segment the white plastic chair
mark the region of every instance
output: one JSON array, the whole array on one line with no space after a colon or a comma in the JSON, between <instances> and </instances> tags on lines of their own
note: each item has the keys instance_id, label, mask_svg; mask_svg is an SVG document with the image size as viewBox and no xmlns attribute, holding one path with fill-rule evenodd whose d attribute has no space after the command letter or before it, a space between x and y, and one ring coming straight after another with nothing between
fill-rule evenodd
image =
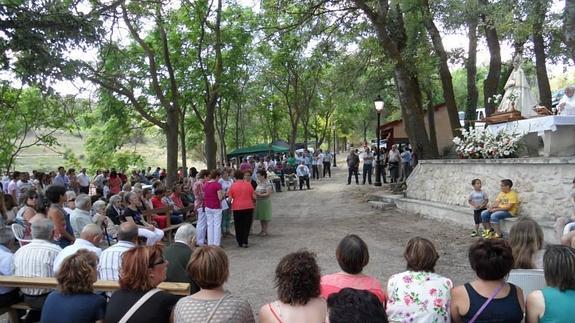
<instances>
[{"instance_id":1,"label":"white plastic chair","mask_svg":"<svg viewBox=\"0 0 575 323\"><path fill-rule=\"evenodd\" d=\"M13 223L11 226L11 228L15 238L18 240L20 247L21 247L30 242L32 241L30 240L24 239L24 227L21 225L17 223Z\"/></svg>"},{"instance_id":2,"label":"white plastic chair","mask_svg":"<svg viewBox=\"0 0 575 323\"><path fill-rule=\"evenodd\" d=\"M515 269L510 272L506 282L512 283L517 286L521 288L523 291L525 301L528 295L528 294L536 290L539 290L547 286L544 276L544 271L540 269Z\"/></svg>"}]
</instances>

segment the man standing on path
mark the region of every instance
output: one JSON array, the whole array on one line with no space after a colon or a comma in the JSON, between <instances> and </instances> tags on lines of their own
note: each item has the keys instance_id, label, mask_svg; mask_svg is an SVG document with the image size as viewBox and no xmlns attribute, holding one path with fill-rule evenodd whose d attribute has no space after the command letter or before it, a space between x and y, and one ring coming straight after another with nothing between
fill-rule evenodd
<instances>
[{"instance_id":1,"label":"man standing on path","mask_svg":"<svg viewBox=\"0 0 575 323\"><path fill-rule=\"evenodd\" d=\"M84 168L83 167L80 173L77 177L77 179L79 186L79 191L80 193L89 194L90 178L86 173L86 169Z\"/></svg>"},{"instance_id":2,"label":"man standing on path","mask_svg":"<svg viewBox=\"0 0 575 323\"><path fill-rule=\"evenodd\" d=\"M331 168L330 170L331 165L331 161L333 157L329 150L323 155L323 176L325 179L326 171L331 179Z\"/></svg>"},{"instance_id":3,"label":"man standing on path","mask_svg":"<svg viewBox=\"0 0 575 323\"><path fill-rule=\"evenodd\" d=\"M363 179L362 181L362 185L366 185L366 175L370 186L372 183L372 176L373 162L374 156L373 158L373 153L371 152L369 147L366 147L364 153L362 153L363 165L363 170L362 175Z\"/></svg>"},{"instance_id":4,"label":"man standing on path","mask_svg":"<svg viewBox=\"0 0 575 323\"><path fill-rule=\"evenodd\" d=\"M388 161L390 173L390 182L393 183L397 183L399 176L399 171L401 158L398 150L397 145L394 144L388 154Z\"/></svg>"},{"instance_id":5,"label":"man standing on path","mask_svg":"<svg viewBox=\"0 0 575 323\"><path fill-rule=\"evenodd\" d=\"M346 162L347 160L348 170L348 181L347 185L350 185L351 183L352 174L355 174L355 178L356 184L360 185L359 184L358 175L359 160L359 156L357 154L357 149L353 150L351 150L349 155L347 157Z\"/></svg>"}]
</instances>

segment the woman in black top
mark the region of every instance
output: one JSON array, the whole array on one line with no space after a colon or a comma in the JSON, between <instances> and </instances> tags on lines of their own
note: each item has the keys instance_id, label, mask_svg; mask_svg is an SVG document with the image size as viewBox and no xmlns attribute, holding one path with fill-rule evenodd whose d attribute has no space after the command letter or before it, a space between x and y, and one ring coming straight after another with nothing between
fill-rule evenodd
<instances>
[{"instance_id":1,"label":"woman in black top","mask_svg":"<svg viewBox=\"0 0 575 323\"><path fill-rule=\"evenodd\" d=\"M477 314L476 323L498 322L517 323L522 322L524 310L524 298L522 289L504 280L513 266L513 257L511 248L505 240L479 240L470 247L469 254L470 265L477 275L477 279L462 286L458 286L452 289L451 317L453 322L469 322ZM481 307L493 296L493 298L484 309L480 312Z\"/></svg>"},{"instance_id":2,"label":"woman in black top","mask_svg":"<svg viewBox=\"0 0 575 323\"><path fill-rule=\"evenodd\" d=\"M166 279L166 272L168 264L163 255L162 246L156 245L154 246L138 246L124 252L122 258L122 263L119 282L121 288L113 293L108 303L105 319L106 323L118 323L136 302L151 290L156 289L157 286ZM127 321L129 323L156 323L169 322L172 310L176 303L180 297L163 291L158 291L140 306Z\"/></svg>"},{"instance_id":3,"label":"woman in black top","mask_svg":"<svg viewBox=\"0 0 575 323\"><path fill-rule=\"evenodd\" d=\"M124 195L124 201L127 206L123 213L120 217L120 222L134 222L138 227L138 236L147 238L147 245L153 245L162 240L164 233L163 231L146 222L142 213L138 207L139 198L136 193L129 192Z\"/></svg>"}]
</instances>

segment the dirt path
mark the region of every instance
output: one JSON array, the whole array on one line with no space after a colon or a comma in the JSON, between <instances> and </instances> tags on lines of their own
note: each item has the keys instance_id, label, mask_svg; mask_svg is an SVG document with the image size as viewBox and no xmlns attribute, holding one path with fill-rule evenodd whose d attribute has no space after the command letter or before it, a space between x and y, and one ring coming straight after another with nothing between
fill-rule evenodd
<instances>
[{"instance_id":1,"label":"dirt path","mask_svg":"<svg viewBox=\"0 0 575 323\"><path fill-rule=\"evenodd\" d=\"M230 258L230 277L226 287L231 292L248 300L257 314L260 306L275 299L276 295L273 284L273 276L275 267L283 255L305 247L316 253L323 274L340 271L335 256L335 249L338 243L346 234L354 233L365 239L370 251L370 262L364 272L379 278L384 286L390 275L405 270L405 263L402 256L404 245L410 238L418 235L429 238L435 243L440 255L436 271L441 274L452 279L456 285L470 280L473 276L467 260L467 249L472 240L467 229L412 215L403 214L395 210L381 211L373 208L365 201L367 196L375 187L367 185L346 185L347 169L339 169L334 171L332 178L311 182L312 189L308 191L292 191L273 194L273 214L268 237L250 236L250 248L246 249L238 248L233 238L226 238L223 243ZM253 232L259 232L259 223L254 223Z\"/></svg>"}]
</instances>

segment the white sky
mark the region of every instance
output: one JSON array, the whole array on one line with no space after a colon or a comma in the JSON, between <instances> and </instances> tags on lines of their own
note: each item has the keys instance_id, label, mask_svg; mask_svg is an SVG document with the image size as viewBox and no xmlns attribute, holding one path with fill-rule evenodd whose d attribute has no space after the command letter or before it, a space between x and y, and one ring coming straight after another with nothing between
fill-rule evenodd
<instances>
[{"instance_id":1,"label":"white sky","mask_svg":"<svg viewBox=\"0 0 575 323\"><path fill-rule=\"evenodd\" d=\"M65 81L59 82L53 86L57 91L63 94L77 95L80 92L84 92L79 96L89 96L90 94L85 92L90 92L95 88L90 84L85 84L78 80L73 81ZM442 39L446 50L463 49L466 54L469 41L464 31L457 33L442 33ZM489 62L489 53L485 41L481 40L478 46L477 61L478 65L487 65ZM568 68L572 70L572 66L557 65L553 64L548 64L547 66L550 77L556 76L565 72ZM513 49L509 42L501 41L501 48L502 60L506 61L510 60L513 53ZM240 4L252 8L256 11L259 11L259 0L236 0ZM76 58L86 57L95 58L96 54L95 49L87 52L76 51L69 54ZM554 12L559 12L563 10L564 6L564 1L559 0L555 0L551 10ZM4 79L8 78L14 80L6 73L0 73L0 79ZM450 67L453 69L463 68L460 64Z\"/></svg>"}]
</instances>

